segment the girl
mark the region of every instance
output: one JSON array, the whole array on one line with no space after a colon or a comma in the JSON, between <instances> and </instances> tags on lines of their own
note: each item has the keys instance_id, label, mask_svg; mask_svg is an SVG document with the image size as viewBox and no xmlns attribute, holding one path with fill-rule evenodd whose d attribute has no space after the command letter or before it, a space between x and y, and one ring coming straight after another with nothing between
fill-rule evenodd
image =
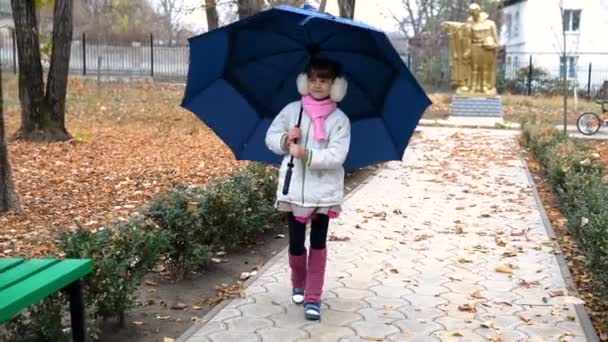
<instances>
[{"instance_id":1,"label":"girl","mask_svg":"<svg viewBox=\"0 0 608 342\"><path fill-rule=\"evenodd\" d=\"M350 123L348 117L336 106L346 95L347 83L340 75L339 65L331 60L318 58L312 60L304 72L297 77L298 90L302 96L301 100L288 104L273 121L266 134L266 146L275 153L284 156L279 175L279 183L276 203L278 210L288 212L289 242L289 264L291 269L292 299L295 304L305 304L305 318L311 320L320 320L320 303L324 281L327 255L326 243L329 219L337 217L341 209L344 189L344 172L343 165L350 146ZM285 174L292 155L295 159L289 194L283 195L282 191ZM309 221L311 225L310 240L310 250L308 254L305 245L306 226ZM302 112L302 119L300 127L295 127Z\"/></svg>"}]
</instances>

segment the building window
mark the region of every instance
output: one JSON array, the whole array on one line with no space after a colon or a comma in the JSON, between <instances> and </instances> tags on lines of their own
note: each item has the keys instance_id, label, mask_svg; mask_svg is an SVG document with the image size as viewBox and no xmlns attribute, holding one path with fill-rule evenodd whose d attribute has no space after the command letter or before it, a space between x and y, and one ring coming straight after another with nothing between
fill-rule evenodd
<instances>
[{"instance_id":1,"label":"building window","mask_svg":"<svg viewBox=\"0 0 608 342\"><path fill-rule=\"evenodd\" d=\"M519 11L516 11L513 20L513 37L518 37L519 35Z\"/></svg>"},{"instance_id":2,"label":"building window","mask_svg":"<svg viewBox=\"0 0 608 342\"><path fill-rule=\"evenodd\" d=\"M563 13L563 17L562 21L563 25L563 30L566 32L579 32L580 28L581 14L581 10L566 9Z\"/></svg>"},{"instance_id":3,"label":"building window","mask_svg":"<svg viewBox=\"0 0 608 342\"><path fill-rule=\"evenodd\" d=\"M511 38L512 32L512 25L511 14L507 14L506 17L505 24L506 22L506 38L509 39Z\"/></svg>"},{"instance_id":4,"label":"building window","mask_svg":"<svg viewBox=\"0 0 608 342\"><path fill-rule=\"evenodd\" d=\"M514 56L513 59L513 65L516 70L519 66L519 58L518 56Z\"/></svg>"},{"instance_id":5,"label":"building window","mask_svg":"<svg viewBox=\"0 0 608 342\"><path fill-rule=\"evenodd\" d=\"M577 77L577 57L571 56L567 57L566 56L567 64L567 78L572 79L578 78ZM560 57L560 77L564 78L565 68L564 57Z\"/></svg>"}]
</instances>

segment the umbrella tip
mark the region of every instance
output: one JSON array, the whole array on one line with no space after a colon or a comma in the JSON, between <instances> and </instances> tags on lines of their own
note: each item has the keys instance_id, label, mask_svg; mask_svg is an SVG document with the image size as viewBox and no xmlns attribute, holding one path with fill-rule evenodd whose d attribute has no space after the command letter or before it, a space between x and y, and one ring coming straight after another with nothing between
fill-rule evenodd
<instances>
[{"instance_id":1,"label":"umbrella tip","mask_svg":"<svg viewBox=\"0 0 608 342\"><path fill-rule=\"evenodd\" d=\"M318 11L318 8L314 6L308 2L306 2L302 7L303 9L311 11Z\"/></svg>"}]
</instances>

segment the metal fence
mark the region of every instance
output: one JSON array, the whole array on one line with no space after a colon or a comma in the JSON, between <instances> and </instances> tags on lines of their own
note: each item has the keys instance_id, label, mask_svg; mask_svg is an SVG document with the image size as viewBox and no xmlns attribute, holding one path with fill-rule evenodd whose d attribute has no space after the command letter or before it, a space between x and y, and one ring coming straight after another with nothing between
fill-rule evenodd
<instances>
[{"instance_id":1,"label":"metal fence","mask_svg":"<svg viewBox=\"0 0 608 342\"><path fill-rule=\"evenodd\" d=\"M75 36L72 45L70 68L72 74L109 76L146 77L183 82L187 76L189 54L187 46L169 46L151 36L146 39L133 39L126 42L89 40L85 32ZM608 54L588 53L568 56L564 64L558 53L521 53L501 54L498 64L497 87L500 93L531 95L556 95L562 93L562 74L567 73L569 91L590 98L595 97L608 79ZM402 56L403 60L417 79L428 92L450 91L450 60L448 51L428 53L420 50ZM18 73L18 66L14 31L9 29L0 29L0 60L3 70ZM48 68L48 59L43 55L43 65Z\"/></svg>"},{"instance_id":2,"label":"metal fence","mask_svg":"<svg viewBox=\"0 0 608 342\"><path fill-rule=\"evenodd\" d=\"M84 33L74 38L71 48L70 74L110 76L141 77L147 76L162 79L181 81L186 79L188 67L188 46L167 46L158 41L151 34L147 40L132 40L127 43L117 42L91 42L87 40L87 35ZM3 28L0 32L0 60L3 70L18 72L17 53L14 31ZM48 58L42 54L43 66L48 68Z\"/></svg>"},{"instance_id":3,"label":"metal fence","mask_svg":"<svg viewBox=\"0 0 608 342\"><path fill-rule=\"evenodd\" d=\"M566 72L568 90L571 95L576 91L577 95L590 98L599 97L606 97L608 94L601 93L605 88L608 81L608 54L600 53L580 53L567 56L565 63L559 53L529 53L520 52L516 53L502 54L498 61L497 72L497 86L499 93L518 94L532 96L550 96L563 94L563 77ZM450 68L449 51L438 53L423 53L414 51L409 55L403 56L404 61L417 79L427 91L450 91Z\"/></svg>"}]
</instances>

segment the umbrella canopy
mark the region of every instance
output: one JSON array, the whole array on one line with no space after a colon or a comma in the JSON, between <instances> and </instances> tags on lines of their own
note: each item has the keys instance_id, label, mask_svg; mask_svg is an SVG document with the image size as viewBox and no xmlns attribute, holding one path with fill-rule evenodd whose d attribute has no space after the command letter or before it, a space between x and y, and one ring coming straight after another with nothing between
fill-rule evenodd
<instances>
[{"instance_id":1,"label":"umbrella canopy","mask_svg":"<svg viewBox=\"0 0 608 342\"><path fill-rule=\"evenodd\" d=\"M296 79L313 57L327 58L339 62L348 84L348 93L339 106L351 120L351 145L344 169L351 170L389 160L400 160L420 118L431 102L410 72L384 33L362 23L310 10L284 6L279 6L210 32L189 39L190 49L190 63L186 90L182 106L194 113L214 131L230 148L237 159L259 161L275 164L280 163L280 158L268 150L264 142L266 132L273 119L285 105L300 98L296 85Z\"/></svg>"}]
</instances>

